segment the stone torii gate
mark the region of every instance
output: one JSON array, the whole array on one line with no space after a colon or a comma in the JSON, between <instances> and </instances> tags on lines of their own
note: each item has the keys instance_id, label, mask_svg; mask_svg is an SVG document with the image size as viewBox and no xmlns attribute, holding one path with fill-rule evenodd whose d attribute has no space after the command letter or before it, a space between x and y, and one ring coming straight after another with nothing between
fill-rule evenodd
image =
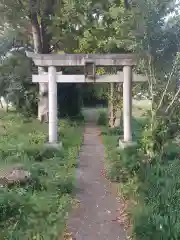
<instances>
[{"instance_id":1,"label":"stone torii gate","mask_svg":"<svg viewBox=\"0 0 180 240\"><path fill-rule=\"evenodd\" d=\"M135 54L37 54L30 52L26 52L27 56L33 60L36 66L41 67L48 67L48 73L44 72L43 74L35 75L32 76L32 81L37 83L44 82L48 82L49 110L49 144L54 145L58 145L58 134L57 127L58 123L57 114L57 83L110 83L114 82L119 83L123 82L123 118L124 138L119 141L119 145L122 147L132 144L132 128L131 124L132 120L132 82L142 82L146 81L144 76L137 75L132 71L132 67L136 65L137 62ZM96 75L96 66L103 67L107 67L111 66L116 67L123 66L123 71L113 75ZM62 72L57 72L55 67L71 67L77 66L83 68L84 68L84 75L63 75Z\"/></svg>"}]
</instances>

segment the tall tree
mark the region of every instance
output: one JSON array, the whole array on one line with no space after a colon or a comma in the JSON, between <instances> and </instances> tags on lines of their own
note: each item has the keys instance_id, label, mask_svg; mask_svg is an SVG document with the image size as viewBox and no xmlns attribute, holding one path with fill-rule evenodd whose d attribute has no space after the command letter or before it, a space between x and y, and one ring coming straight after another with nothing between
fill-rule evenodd
<instances>
[{"instance_id":1,"label":"tall tree","mask_svg":"<svg viewBox=\"0 0 180 240\"><path fill-rule=\"evenodd\" d=\"M19 29L19 30L24 37L24 42L28 42L33 44L35 53L49 53L51 50L51 35L48 30L48 28L51 23L51 19L53 15L55 6L58 1L53 1L43 0L45 1L37 0L27 0L29 1L21 0L1 0L0 3L1 21L8 25L15 30ZM41 83L39 86L39 102L38 119L42 119L45 115L47 119L48 113L48 88L47 84ZM39 67L39 71L43 71L45 70Z\"/></svg>"}]
</instances>

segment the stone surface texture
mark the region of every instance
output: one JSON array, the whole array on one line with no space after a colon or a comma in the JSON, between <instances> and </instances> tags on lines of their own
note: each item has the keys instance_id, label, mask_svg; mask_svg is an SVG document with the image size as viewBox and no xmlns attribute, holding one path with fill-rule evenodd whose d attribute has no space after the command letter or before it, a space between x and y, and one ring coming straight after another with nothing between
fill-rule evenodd
<instances>
[{"instance_id":1,"label":"stone surface texture","mask_svg":"<svg viewBox=\"0 0 180 240\"><path fill-rule=\"evenodd\" d=\"M124 66L129 65L127 66L132 66L136 65L137 61L137 56L134 54L36 54L32 52L26 52L26 55L31 58L32 58L36 66L83 66L87 63L86 62L90 61L94 62L96 66Z\"/></svg>"}]
</instances>

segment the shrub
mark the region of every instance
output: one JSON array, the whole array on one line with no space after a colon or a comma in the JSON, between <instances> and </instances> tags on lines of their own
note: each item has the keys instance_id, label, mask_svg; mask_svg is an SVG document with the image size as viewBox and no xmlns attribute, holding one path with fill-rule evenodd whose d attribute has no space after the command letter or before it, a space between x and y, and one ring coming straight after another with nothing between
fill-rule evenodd
<instances>
[{"instance_id":1,"label":"shrub","mask_svg":"<svg viewBox=\"0 0 180 240\"><path fill-rule=\"evenodd\" d=\"M176 160L167 165L162 165L156 164L150 168L146 169L146 176L144 179L143 188L140 188L139 192L141 196L144 200L144 206L139 206L138 210L135 215L134 220L134 232L138 240L139 239L162 239L164 240L179 239L180 235L180 223L179 219L180 209L179 205L180 193L179 189L180 187L180 180L179 173L180 169L179 164L179 160ZM142 211L139 211L140 207L142 207Z\"/></svg>"},{"instance_id":2,"label":"shrub","mask_svg":"<svg viewBox=\"0 0 180 240\"><path fill-rule=\"evenodd\" d=\"M28 122L24 121L24 117L14 114L6 114L1 119L1 124L8 126L6 130L7 136L0 135L0 149L1 169L5 166L11 166L17 163L23 165L24 168L30 172L33 180L30 184L23 186L17 185L10 188L0 188L0 217L1 239L37 239L56 240L62 234L68 210L72 201L72 195L74 187L74 175L75 171L77 154L81 143L82 129L79 123L73 123L69 120L62 120L60 126L60 133L63 144L63 150L60 151L55 149L45 148L44 143L45 127L34 120Z\"/></svg>"},{"instance_id":3,"label":"shrub","mask_svg":"<svg viewBox=\"0 0 180 240\"><path fill-rule=\"evenodd\" d=\"M106 126L108 122L107 114L105 112L101 112L99 115L97 122L97 124L102 126Z\"/></svg>"},{"instance_id":4,"label":"shrub","mask_svg":"<svg viewBox=\"0 0 180 240\"><path fill-rule=\"evenodd\" d=\"M151 145L151 135L146 134L140 143L139 148L135 149L133 148L118 152L114 150L117 140L117 136L115 132L113 133L106 130L107 135L104 135L104 141L108 155L108 168L111 179L120 182L121 193L126 195L123 197L133 198L134 206L131 204L129 211L133 225L132 232L133 239L144 240L161 240L161 239L165 240L180 239L180 223L179 219L180 209L179 205L180 197L180 179L179 174L180 170L179 159L179 148L175 147L172 141L163 147L163 152L158 153L158 146ZM164 131L164 125L158 126L159 131L160 129L160 137L164 137L168 132ZM143 154L147 152L147 147L145 150L145 146L149 147L148 150L154 150L153 158L149 158L149 155ZM155 139L158 145L158 137L156 134ZM147 140L147 145L145 140Z\"/></svg>"}]
</instances>

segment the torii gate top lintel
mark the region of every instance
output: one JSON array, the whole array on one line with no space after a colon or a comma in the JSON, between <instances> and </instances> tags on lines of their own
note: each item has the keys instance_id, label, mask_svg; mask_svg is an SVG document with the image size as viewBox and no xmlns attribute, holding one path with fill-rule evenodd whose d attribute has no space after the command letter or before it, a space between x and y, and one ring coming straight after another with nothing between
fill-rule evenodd
<instances>
[{"instance_id":1,"label":"torii gate top lintel","mask_svg":"<svg viewBox=\"0 0 180 240\"><path fill-rule=\"evenodd\" d=\"M86 62L91 61L97 66L133 66L137 64L137 56L134 54L38 54L30 52L26 52L26 55L30 58L32 58L36 66L42 66L84 66Z\"/></svg>"}]
</instances>

